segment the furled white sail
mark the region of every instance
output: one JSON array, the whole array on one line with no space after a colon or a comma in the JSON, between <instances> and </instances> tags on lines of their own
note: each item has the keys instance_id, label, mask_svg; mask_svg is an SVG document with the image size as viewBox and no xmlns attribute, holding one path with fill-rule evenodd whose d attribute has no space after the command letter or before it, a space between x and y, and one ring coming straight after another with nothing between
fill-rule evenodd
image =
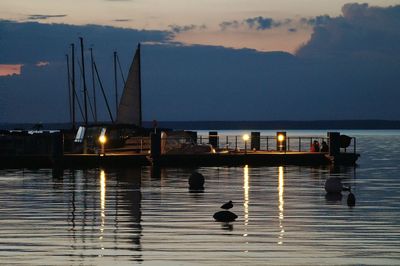
<instances>
[{"instance_id":1,"label":"furled white sail","mask_svg":"<svg viewBox=\"0 0 400 266\"><path fill-rule=\"evenodd\" d=\"M129 72L119 104L117 116L117 123L122 124L134 124L138 126L142 125L141 99L141 81L140 58L140 43L137 49L132 63Z\"/></svg>"}]
</instances>

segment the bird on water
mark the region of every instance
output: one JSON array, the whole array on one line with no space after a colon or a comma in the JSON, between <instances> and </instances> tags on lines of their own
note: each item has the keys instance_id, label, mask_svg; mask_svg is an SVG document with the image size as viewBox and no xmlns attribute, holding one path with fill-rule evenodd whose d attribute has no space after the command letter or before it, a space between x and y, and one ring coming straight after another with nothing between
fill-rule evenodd
<instances>
[{"instance_id":1,"label":"bird on water","mask_svg":"<svg viewBox=\"0 0 400 266\"><path fill-rule=\"evenodd\" d=\"M356 203L356 199L354 194L351 191L351 187L349 187L349 194L347 200L347 205L350 207L354 207Z\"/></svg>"},{"instance_id":2,"label":"bird on water","mask_svg":"<svg viewBox=\"0 0 400 266\"><path fill-rule=\"evenodd\" d=\"M230 201L226 203L221 206L221 208L227 210L232 208L233 207L233 203L234 202Z\"/></svg>"}]
</instances>

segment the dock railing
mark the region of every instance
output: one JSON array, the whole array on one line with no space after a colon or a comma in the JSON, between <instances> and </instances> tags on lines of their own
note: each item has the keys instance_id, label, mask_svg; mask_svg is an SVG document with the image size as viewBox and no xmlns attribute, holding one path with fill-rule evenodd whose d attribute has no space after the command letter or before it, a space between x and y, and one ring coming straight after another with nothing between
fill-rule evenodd
<instances>
[{"instance_id":1,"label":"dock railing","mask_svg":"<svg viewBox=\"0 0 400 266\"><path fill-rule=\"evenodd\" d=\"M169 143L177 149L185 149L189 146L197 145L201 146L208 145L213 147L216 152L257 152L314 152L312 148L314 141L317 141L321 150L323 141L329 145L329 142L329 137L319 136L287 136L284 141L284 145L278 140L277 136L261 136L251 137L247 140L244 140L243 136L235 135L217 135L213 136L203 135L198 135L197 138L193 138L174 136L169 136L168 139L164 138L161 139L161 145L165 145L165 143ZM130 140L128 146L133 149L138 150L141 152L149 151L151 146L149 137L135 137ZM340 151L346 153L356 153L356 137L351 137L351 144L346 148L341 148ZM325 152L329 153L329 148ZM166 149L161 148L162 151Z\"/></svg>"},{"instance_id":2,"label":"dock railing","mask_svg":"<svg viewBox=\"0 0 400 266\"><path fill-rule=\"evenodd\" d=\"M246 150L249 151L267 151L271 152L276 151L283 151L278 148L280 143L276 136L271 136L249 137L249 139L245 141L242 136L234 135L222 135L212 136L210 142L210 137L205 135L199 135L197 138L197 144L208 144L213 145L214 148L219 150L238 151ZM322 136L287 136L284 141L286 145L284 151L293 152L311 152L314 141L318 141L320 149L322 142L326 142L329 146L329 138ZM356 137L351 137L352 141L349 147L341 149L341 152L350 153L356 153ZM259 146L259 148L255 148L254 146Z\"/></svg>"}]
</instances>

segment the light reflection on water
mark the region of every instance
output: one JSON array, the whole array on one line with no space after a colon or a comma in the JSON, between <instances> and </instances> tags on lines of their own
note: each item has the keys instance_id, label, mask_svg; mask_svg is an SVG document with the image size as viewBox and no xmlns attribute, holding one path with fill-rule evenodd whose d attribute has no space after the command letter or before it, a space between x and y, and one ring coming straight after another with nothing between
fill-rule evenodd
<instances>
[{"instance_id":1,"label":"light reflection on water","mask_svg":"<svg viewBox=\"0 0 400 266\"><path fill-rule=\"evenodd\" d=\"M313 265L328 264L399 264L400 260L400 180L400 136L359 136L358 146L362 155L358 168L348 167L310 167L288 166L266 167L207 167L196 169L173 168L161 169L147 167L127 169L50 170L0 170L0 264L58 265L129 264L133 263L148 264L260 264ZM344 185L351 185L357 199L356 207L351 209L346 206L347 192L343 193L342 199L325 198L324 181L331 176L342 177ZM232 210L240 217L232 224L223 224L213 221L212 215L227 200L235 202ZM200 171L206 178L204 193L189 193L188 178L193 170Z\"/></svg>"}]
</instances>

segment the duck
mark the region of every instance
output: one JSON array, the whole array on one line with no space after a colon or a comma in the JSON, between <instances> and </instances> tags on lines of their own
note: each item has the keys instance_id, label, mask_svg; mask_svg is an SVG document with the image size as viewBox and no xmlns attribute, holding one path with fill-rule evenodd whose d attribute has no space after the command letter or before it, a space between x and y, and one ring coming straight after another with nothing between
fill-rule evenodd
<instances>
[{"instance_id":1,"label":"duck","mask_svg":"<svg viewBox=\"0 0 400 266\"><path fill-rule=\"evenodd\" d=\"M356 200L355 196L351 191L351 187L349 187L349 192L347 200L347 205L350 207L354 207L356 202Z\"/></svg>"},{"instance_id":2,"label":"duck","mask_svg":"<svg viewBox=\"0 0 400 266\"><path fill-rule=\"evenodd\" d=\"M233 202L230 200L229 202L225 203L220 207L223 209L228 210L232 208L233 206Z\"/></svg>"}]
</instances>

